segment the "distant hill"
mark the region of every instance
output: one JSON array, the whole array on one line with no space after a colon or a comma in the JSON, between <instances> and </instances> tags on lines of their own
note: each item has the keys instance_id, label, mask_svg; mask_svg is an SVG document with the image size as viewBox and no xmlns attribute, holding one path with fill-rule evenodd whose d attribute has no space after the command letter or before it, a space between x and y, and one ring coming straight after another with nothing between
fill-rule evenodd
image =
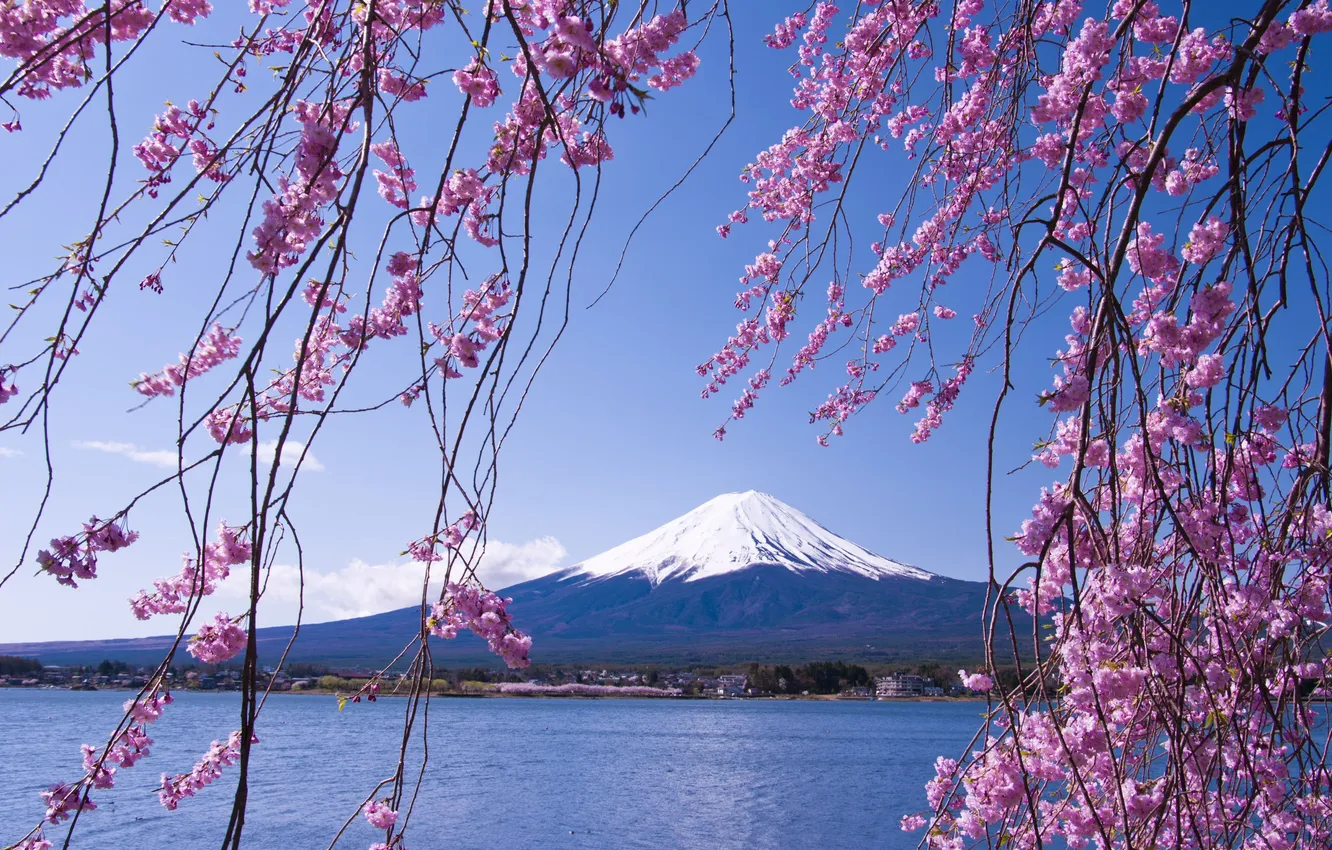
<instances>
[{"instance_id":1,"label":"distant hill","mask_svg":"<svg viewBox=\"0 0 1332 850\"><path fill-rule=\"evenodd\" d=\"M753 492L721 495L660 528L563 571L504 589L517 626L534 636L534 663L650 663L671 664L840 659L889 663L920 660L971 662L981 655L981 617L987 585L947 578L884 558L830 532L800 512L769 495ZM419 629L421 611L409 608L372 616L304 626L289 659L358 667L385 665ZM158 660L172 639L158 638L0 645L0 654L37 655L47 664L94 663L106 657L140 664ZM433 658L441 666L497 664L482 641L467 633L454 641L431 640ZM292 634L289 626L259 630L260 653L266 664L276 660Z\"/></svg>"}]
</instances>

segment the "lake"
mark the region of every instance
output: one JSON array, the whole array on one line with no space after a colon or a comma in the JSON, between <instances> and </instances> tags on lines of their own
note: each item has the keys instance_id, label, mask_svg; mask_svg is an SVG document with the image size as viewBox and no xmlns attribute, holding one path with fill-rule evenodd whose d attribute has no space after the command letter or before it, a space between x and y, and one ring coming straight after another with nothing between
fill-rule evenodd
<instances>
[{"instance_id":1,"label":"lake","mask_svg":"<svg viewBox=\"0 0 1332 850\"><path fill-rule=\"evenodd\" d=\"M984 703L517 699L432 699L428 716L431 760L406 838L409 850L493 848L665 848L914 847L921 836L898 830L900 815L920 809L936 755L959 756L980 724ZM394 770L405 700L390 698L338 708L332 696L274 695L260 718L244 844L257 850L323 848L369 792ZM156 742L149 757L117 775L116 789L94 792L99 808L82 816L71 846L91 850L149 847L191 848L221 846L236 769L172 813L160 807L155 791L162 773L187 772L215 738L223 739L239 724L238 694L181 693L149 731ZM0 729L7 743L0 755L0 847L18 838L45 811L37 792L53 782L81 776L80 743L104 743L129 692L0 689ZM383 836L358 817L337 846L363 849ZM49 840L65 832L48 828Z\"/></svg>"}]
</instances>

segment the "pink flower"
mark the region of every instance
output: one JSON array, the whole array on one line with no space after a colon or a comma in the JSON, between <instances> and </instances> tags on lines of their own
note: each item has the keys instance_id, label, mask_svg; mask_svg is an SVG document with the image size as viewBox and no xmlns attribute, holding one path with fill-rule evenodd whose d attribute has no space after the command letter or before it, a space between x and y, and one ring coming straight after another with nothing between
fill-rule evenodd
<instances>
[{"instance_id":1,"label":"pink flower","mask_svg":"<svg viewBox=\"0 0 1332 850\"><path fill-rule=\"evenodd\" d=\"M198 634L190 640L186 651L204 663L218 664L227 661L245 649L247 641L247 633L238 626L224 613L219 613L212 622L202 626Z\"/></svg>"},{"instance_id":2,"label":"pink flower","mask_svg":"<svg viewBox=\"0 0 1332 850\"><path fill-rule=\"evenodd\" d=\"M364 816L371 826L381 829L391 829L397 821L398 812L390 808L387 802L371 801L364 806Z\"/></svg>"},{"instance_id":3,"label":"pink flower","mask_svg":"<svg viewBox=\"0 0 1332 850\"><path fill-rule=\"evenodd\" d=\"M905 413L907 410L917 408L923 399L934 391L932 382L928 380L912 382L896 409L901 413Z\"/></svg>"},{"instance_id":4,"label":"pink flower","mask_svg":"<svg viewBox=\"0 0 1332 850\"><path fill-rule=\"evenodd\" d=\"M804 13L797 12L789 17L782 23L776 26L774 33L764 37L764 41L771 49L785 49L793 44L799 31L806 25L807 19Z\"/></svg>"},{"instance_id":5,"label":"pink flower","mask_svg":"<svg viewBox=\"0 0 1332 850\"><path fill-rule=\"evenodd\" d=\"M0 368L0 404L3 404L18 393L18 386L11 381L7 386L5 380L6 371L11 375L15 373L12 367Z\"/></svg>"},{"instance_id":6,"label":"pink flower","mask_svg":"<svg viewBox=\"0 0 1332 850\"><path fill-rule=\"evenodd\" d=\"M910 335L915 333L919 327L920 323L920 315L916 313L902 314L892 327L891 331L893 336L897 337Z\"/></svg>"},{"instance_id":7,"label":"pink flower","mask_svg":"<svg viewBox=\"0 0 1332 850\"><path fill-rule=\"evenodd\" d=\"M352 103L345 100L325 105L301 100L291 107L301 128L301 135L295 151L293 173L278 178L275 195L263 204L264 220L253 229L254 249L247 253L247 258L255 269L265 274L274 274L298 262L310 243L316 240L324 225L323 211L337 196L339 183L345 175L338 164L337 157L341 135L353 129L349 119Z\"/></svg>"},{"instance_id":8,"label":"pink flower","mask_svg":"<svg viewBox=\"0 0 1332 850\"><path fill-rule=\"evenodd\" d=\"M56 783L39 793L48 806L44 817L45 823L58 824L72 816L74 812L95 810L97 806L78 785L70 786L64 783Z\"/></svg>"},{"instance_id":9,"label":"pink flower","mask_svg":"<svg viewBox=\"0 0 1332 850\"><path fill-rule=\"evenodd\" d=\"M50 541L50 548L39 551L36 560L42 570L56 577L57 582L72 587L78 587L76 579L90 580L96 577L97 552L114 552L133 544L138 538L139 534L113 522L103 522L94 516L89 522L84 524L82 533L76 536L55 538Z\"/></svg>"},{"instance_id":10,"label":"pink flower","mask_svg":"<svg viewBox=\"0 0 1332 850\"><path fill-rule=\"evenodd\" d=\"M193 25L197 19L209 16L213 8L209 0L174 0L167 10L171 20L188 25Z\"/></svg>"},{"instance_id":11,"label":"pink flower","mask_svg":"<svg viewBox=\"0 0 1332 850\"><path fill-rule=\"evenodd\" d=\"M1145 221L1137 226L1137 237L1129 246L1127 257L1130 267L1156 284L1171 281L1179 267L1179 262L1170 252L1162 248L1166 234L1153 233L1151 225Z\"/></svg>"},{"instance_id":12,"label":"pink flower","mask_svg":"<svg viewBox=\"0 0 1332 850\"><path fill-rule=\"evenodd\" d=\"M1200 356L1195 367L1186 374L1186 381L1189 386L1199 389L1209 388L1215 386L1225 379L1226 373L1224 358L1218 354L1210 354Z\"/></svg>"},{"instance_id":13,"label":"pink flower","mask_svg":"<svg viewBox=\"0 0 1332 850\"><path fill-rule=\"evenodd\" d=\"M378 79L380 90L383 94L398 98L405 102L414 102L426 97L426 80L411 80L387 69L381 68L378 75Z\"/></svg>"},{"instance_id":14,"label":"pink flower","mask_svg":"<svg viewBox=\"0 0 1332 850\"><path fill-rule=\"evenodd\" d=\"M468 65L454 73L453 80L463 94L471 97L473 104L479 107L487 107L493 104L500 91L497 74L477 59L473 59Z\"/></svg>"},{"instance_id":15,"label":"pink flower","mask_svg":"<svg viewBox=\"0 0 1332 850\"><path fill-rule=\"evenodd\" d=\"M174 776L162 775L162 785L158 795L161 803L167 810L175 810L181 801L195 795L221 776L223 768L236 763L240 756L241 732L233 732L225 743L214 741L209 749L188 774L179 774ZM258 743L258 739L251 737L251 743Z\"/></svg>"},{"instance_id":16,"label":"pink flower","mask_svg":"<svg viewBox=\"0 0 1332 850\"><path fill-rule=\"evenodd\" d=\"M1253 417L1255 423L1262 429L1273 432L1284 426L1288 420L1289 415L1286 410L1273 406L1260 406L1254 410Z\"/></svg>"},{"instance_id":17,"label":"pink flower","mask_svg":"<svg viewBox=\"0 0 1332 850\"><path fill-rule=\"evenodd\" d=\"M205 417L205 423L211 437L220 444L236 444L248 442L253 434L249 422L237 406L217 408Z\"/></svg>"},{"instance_id":18,"label":"pink flower","mask_svg":"<svg viewBox=\"0 0 1332 850\"><path fill-rule=\"evenodd\" d=\"M1296 35L1293 29L1287 25L1274 20L1263 34L1258 46L1258 53L1269 54L1285 48L1296 40Z\"/></svg>"},{"instance_id":19,"label":"pink flower","mask_svg":"<svg viewBox=\"0 0 1332 850\"><path fill-rule=\"evenodd\" d=\"M190 100L185 110L173 105L156 118L153 132L133 148L135 155L151 173L147 182L149 197L156 197L158 188L171 181L170 169L187 150L192 152L196 171L215 182L224 183L231 179L231 175L223 170L223 163L214 144L203 135L204 131L213 126L209 111L196 100ZM178 10L174 3L171 8L173 16Z\"/></svg>"},{"instance_id":20,"label":"pink flower","mask_svg":"<svg viewBox=\"0 0 1332 850\"><path fill-rule=\"evenodd\" d=\"M986 692L990 691L993 687L993 682L990 676L984 673L976 673L968 674L966 670L959 670L958 675L962 682L963 686L971 690Z\"/></svg>"},{"instance_id":21,"label":"pink flower","mask_svg":"<svg viewBox=\"0 0 1332 850\"><path fill-rule=\"evenodd\" d=\"M1209 71L1214 63L1231 55L1230 47L1223 37L1217 37L1209 42L1206 30L1200 27L1186 34L1181 40L1170 75L1170 81L1177 83L1193 83Z\"/></svg>"},{"instance_id":22,"label":"pink flower","mask_svg":"<svg viewBox=\"0 0 1332 850\"><path fill-rule=\"evenodd\" d=\"M155 614L184 613L192 597L210 595L229 574L231 567L249 561L251 554L251 545L241 535L239 530L219 522L216 542L205 544L202 569L189 555L184 557L181 572L175 576L155 580L153 592L141 591L129 601L135 617L145 621Z\"/></svg>"},{"instance_id":23,"label":"pink flower","mask_svg":"<svg viewBox=\"0 0 1332 850\"><path fill-rule=\"evenodd\" d=\"M235 336L215 322L208 332L200 339L191 352L180 354L178 365L169 365L160 372L152 375L144 373L133 384L137 391L145 396L173 395L176 388L183 386L186 381L205 373L221 363L238 356L242 342L241 338Z\"/></svg>"},{"instance_id":24,"label":"pink flower","mask_svg":"<svg viewBox=\"0 0 1332 850\"><path fill-rule=\"evenodd\" d=\"M571 53L557 51L545 54L544 59L545 70L553 77L559 79L573 76L577 69L577 65Z\"/></svg>"},{"instance_id":25,"label":"pink flower","mask_svg":"<svg viewBox=\"0 0 1332 850\"><path fill-rule=\"evenodd\" d=\"M374 174L379 187L379 194L392 205L401 209L408 209L408 195L417 189L414 170L409 167L405 158L400 151L394 138L370 145L370 151L393 169L392 173L375 170Z\"/></svg>"},{"instance_id":26,"label":"pink flower","mask_svg":"<svg viewBox=\"0 0 1332 850\"><path fill-rule=\"evenodd\" d=\"M1225 90L1224 102L1230 115L1237 121L1247 121L1253 118L1257 113L1256 106L1265 101L1265 91L1260 88L1251 88L1237 91L1229 86Z\"/></svg>"},{"instance_id":27,"label":"pink flower","mask_svg":"<svg viewBox=\"0 0 1332 850\"><path fill-rule=\"evenodd\" d=\"M926 818L918 814L913 814L901 817L900 826L901 830L907 832L912 832L920 829L926 825Z\"/></svg>"},{"instance_id":28,"label":"pink flower","mask_svg":"<svg viewBox=\"0 0 1332 850\"><path fill-rule=\"evenodd\" d=\"M662 60L659 73L651 76L648 81L650 86L660 91L665 91L681 85L693 76L701 61L691 50L673 57Z\"/></svg>"},{"instance_id":29,"label":"pink flower","mask_svg":"<svg viewBox=\"0 0 1332 850\"><path fill-rule=\"evenodd\" d=\"M1190 232L1188 242L1182 250L1183 257L1190 262L1201 265L1216 256L1222 250L1229 231L1229 225L1214 215L1203 221L1196 223Z\"/></svg>"},{"instance_id":30,"label":"pink flower","mask_svg":"<svg viewBox=\"0 0 1332 850\"><path fill-rule=\"evenodd\" d=\"M1328 0L1319 0L1291 14L1289 21L1289 26L1297 35L1304 36L1332 32L1332 9L1330 9Z\"/></svg>"},{"instance_id":31,"label":"pink flower","mask_svg":"<svg viewBox=\"0 0 1332 850\"><path fill-rule=\"evenodd\" d=\"M518 668L530 666L529 655L532 639L512 627L511 618L506 609L511 600L502 598L492 592L451 582L447 587L445 600L435 604L426 625L432 635L446 639L453 639L463 626L488 641L491 650L504 659L508 666Z\"/></svg>"}]
</instances>

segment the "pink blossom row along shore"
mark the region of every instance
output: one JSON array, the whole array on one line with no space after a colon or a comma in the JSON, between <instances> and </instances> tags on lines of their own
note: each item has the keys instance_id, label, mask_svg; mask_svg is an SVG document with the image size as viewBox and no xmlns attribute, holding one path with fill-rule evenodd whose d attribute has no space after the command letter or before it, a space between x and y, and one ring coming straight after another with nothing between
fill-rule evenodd
<instances>
[{"instance_id":1,"label":"pink blossom row along shore","mask_svg":"<svg viewBox=\"0 0 1332 850\"><path fill-rule=\"evenodd\" d=\"M576 683L567 683L559 685L546 685L527 683L499 683L496 688L500 693L519 696L550 696L623 697L664 697L681 696L682 690L675 688L665 688L661 689L642 686L612 686Z\"/></svg>"}]
</instances>

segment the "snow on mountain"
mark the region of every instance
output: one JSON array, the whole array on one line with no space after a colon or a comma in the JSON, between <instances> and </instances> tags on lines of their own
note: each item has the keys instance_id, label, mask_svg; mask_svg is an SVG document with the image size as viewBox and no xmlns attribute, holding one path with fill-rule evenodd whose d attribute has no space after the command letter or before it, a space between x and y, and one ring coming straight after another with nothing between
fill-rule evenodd
<instances>
[{"instance_id":1,"label":"snow on mountain","mask_svg":"<svg viewBox=\"0 0 1332 850\"><path fill-rule=\"evenodd\" d=\"M678 518L654 530L571 567L565 575L599 577L642 572L654 586L669 580L695 581L759 565L777 565L796 572L844 572L874 579L887 577L929 580L937 577L933 573L884 558L825 529L803 513L769 495L753 491L720 495Z\"/></svg>"}]
</instances>

